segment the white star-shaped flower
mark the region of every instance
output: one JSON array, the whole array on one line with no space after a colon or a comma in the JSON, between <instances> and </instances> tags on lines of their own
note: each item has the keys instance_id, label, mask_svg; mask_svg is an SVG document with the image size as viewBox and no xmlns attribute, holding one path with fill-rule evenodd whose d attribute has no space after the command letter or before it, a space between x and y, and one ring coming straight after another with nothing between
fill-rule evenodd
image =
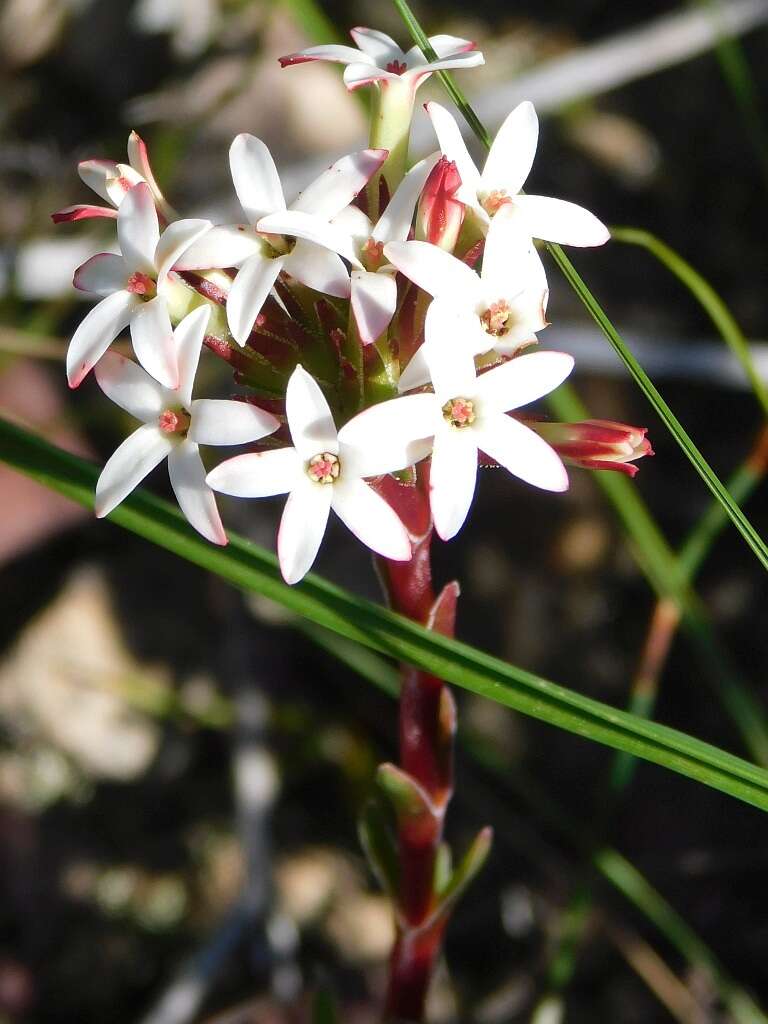
<instances>
[{"instance_id":1,"label":"white star-shaped flower","mask_svg":"<svg viewBox=\"0 0 768 1024\"><path fill-rule=\"evenodd\" d=\"M477 169L467 149L456 121L446 109L436 102L427 103L426 108L436 132L443 154L456 163L462 182L458 197L472 208L482 223L487 225L497 210L510 201L521 214L525 229L531 237L561 244L584 247L604 244L611 237L605 225L586 209L571 202L542 196L519 194L531 170L538 142L538 120L533 104L524 100L509 114L497 133L486 159L482 174Z\"/></svg>"},{"instance_id":2,"label":"white star-shaped flower","mask_svg":"<svg viewBox=\"0 0 768 1024\"><path fill-rule=\"evenodd\" d=\"M95 367L95 376L104 393L129 414L142 421L142 425L121 444L105 465L96 486L95 510L98 517L106 516L133 490L154 467L167 457L170 481L182 511L192 526L206 538L217 544L227 543L213 493L205 481L206 471L199 453L199 444L234 445L258 440L279 428L279 421L269 413L251 404L226 400L192 399L193 383L210 312L207 306L189 313L176 328L175 339L179 357L180 382L177 390L167 390L135 363L114 352L107 352Z\"/></svg>"},{"instance_id":3,"label":"white star-shaped flower","mask_svg":"<svg viewBox=\"0 0 768 1024\"><path fill-rule=\"evenodd\" d=\"M316 381L299 365L289 380L286 395L286 414L294 447L237 456L217 466L206 478L213 490L247 499L288 493L278 535L278 555L283 578L289 583L299 582L313 564L323 538L331 508L362 543L390 560L406 561L412 554L407 531L392 507L363 480L403 469L424 457L430 447L414 435L404 443L385 436L372 436L359 415L337 431L330 409Z\"/></svg>"},{"instance_id":4,"label":"white star-shaped flower","mask_svg":"<svg viewBox=\"0 0 768 1024\"><path fill-rule=\"evenodd\" d=\"M231 334L241 346L247 341L255 320L281 271L285 271L307 286L334 297L348 298L350 294L350 276L338 253L357 266L361 267L347 234L328 222L350 204L387 157L387 150L365 150L343 157L310 184L288 208L275 164L265 144L253 135L241 134L235 138L230 149L230 163L235 189L249 224L215 226L185 253L178 267L183 270L240 267L227 298L227 315Z\"/></svg>"},{"instance_id":5,"label":"white star-shaped flower","mask_svg":"<svg viewBox=\"0 0 768 1024\"><path fill-rule=\"evenodd\" d=\"M430 36L429 42L439 60L428 62L417 45L404 52L391 37L380 31L358 26L349 32L359 49L342 45L330 45L314 46L279 59L283 67L313 61L327 61L345 64L344 81L349 91L374 82L385 84L400 82L414 92L431 73L438 70L456 70L484 65L484 58L474 42L449 35Z\"/></svg>"},{"instance_id":6,"label":"white star-shaped flower","mask_svg":"<svg viewBox=\"0 0 768 1024\"><path fill-rule=\"evenodd\" d=\"M70 387L76 388L122 330L129 325L135 354L146 371L160 383L170 389L179 386L178 358L165 294L170 273L181 253L212 226L208 220L190 219L175 221L160 235L158 217L151 190L144 181L128 190L118 209L117 231L121 254L100 253L92 257L76 270L73 284L78 288L104 298L88 313L72 337L67 354L67 374Z\"/></svg>"},{"instance_id":7,"label":"white star-shaped flower","mask_svg":"<svg viewBox=\"0 0 768 1024\"><path fill-rule=\"evenodd\" d=\"M351 246L363 269L354 269L351 274L351 306L362 344L369 345L376 341L386 329L395 313L397 303L396 268L384 259L384 247L387 242L406 239L410 229L416 204L429 175L439 158L438 152L416 164L405 176L375 225L358 207L349 206L333 219L333 225L348 234Z\"/></svg>"},{"instance_id":8,"label":"white star-shaped flower","mask_svg":"<svg viewBox=\"0 0 768 1024\"><path fill-rule=\"evenodd\" d=\"M517 212L510 206L499 211L491 223L485 243L482 267L480 275L454 256L436 246L420 241L391 242L384 247L384 256L403 274L438 301L449 305L463 315L461 321L466 334L456 339L472 356L484 354L492 349L503 355L512 355L524 345L536 342L536 332L546 327L547 284L541 262L529 237L519 231ZM400 378L399 387L402 392L421 385L430 379L423 345L413 356Z\"/></svg>"},{"instance_id":9,"label":"white star-shaped flower","mask_svg":"<svg viewBox=\"0 0 768 1024\"><path fill-rule=\"evenodd\" d=\"M468 329L467 317L439 302L433 302L427 313L425 355L434 392L401 397L370 408L358 416L358 435L387 436L391 445L406 446L417 438L434 437L430 476L430 503L436 530L443 540L451 539L463 525L474 495L479 450L526 483L551 491L565 491L568 486L567 473L559 456L541 437L506 413L542 397L560 385L568 376L575 362L569 354L541 351L520 356L477 376L472 356L463 344L452 341Z\"/></svg>"},{"instance_id":10,"label":"white star-shaped flower","mask_svg":"<svg viewBox=\"0 0 768 1024\"><path fill-rule=\"evenodd\" d=\"M146 145L137 132L131 131L127 147L129 164L101 159L89 159L78 163L78 173L83 182L111 206L106 207L89 204L80 204L62 209L53 214L52 218L55 223L68 222L97 217L116 218L118 208L130 189L142 182L146 183L152 192L155 204L162 217L169 222L177 218L177 214L165 199L157 183L151 168Z\"/></svg>"}]
</instances>

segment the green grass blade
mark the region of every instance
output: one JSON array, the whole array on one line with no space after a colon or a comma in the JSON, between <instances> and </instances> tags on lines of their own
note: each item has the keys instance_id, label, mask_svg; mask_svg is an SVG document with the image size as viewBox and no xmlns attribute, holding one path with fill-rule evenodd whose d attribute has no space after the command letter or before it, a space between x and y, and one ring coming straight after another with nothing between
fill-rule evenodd
<instances>
[{"instance_id":1,"label":"green grass blade","mask_svg":"<svg viewBox=\"0 0 768 1024\"><path fill-rule=\"evenodd\" d=\"M654 256L678 278L704 309L742 367L764 412L768 417L768 391L755 366L747 340L727 306L714 289L681 255L650 232L632 228L613 228L610 235L616 241L644 248Z\"/></svg>"},{"instance_id":2,"label":"green grass blade","mask_svg":"<svg viewBox=\"0 0 768 1024\"><path fill-rule=\"evenodd\" d=\"M596 742L625 751L678 772L764 810L768 810L768 771L679 731L643 720L567 689L453 639L441 636L311 574L300 586L288 587L282 582L274 555L232 534L227 548L214 547L198 536L170 504L139 489L127 499L109 516L114 522L216 574L239 588L264 594L299 615L384 654L413 665L472 692ZM49 487L86 506L91 506L98 468L0 418L0 459Z\"/></svg>"},{"instance_id":3,"label":"green grass blade","mask_svg":"<svg viewBox=\"0 0 768 1024\"><path fill-rule=\"evenodd\" d=\"M747 993L731 979L720 962L688 924L626 858L617 851L609 848L603 848L594 857L594 866L647 917L654 923L670 942L688 961L693 967L704 967L713 979L736 1024L766 1024L768 1018Z\"/></svg>"},{"instance_id":4,"label":"green grass blade","mask_svg":"<svg viewBox=\"0 0 768 1024\"><path fill-rule=\"evenodd\" d=\"M625 476L608 472L593 473L593 480L612 504L629 537L634 557L659 597L672 599L681 612L683 628L695 646L703 676L721 701L734 722L750 755L761 764L768 765L768 717L761 703L756 699L727 654L715 637L707 611L691 587L691 577L658 528L636 487ZM565 420L582 420L590 416L572 387L561 387L549 397L549 404L557 416ZM728 517L719 502L714 501L708 512L706 529L715 534L718 530L718 521L727 523ZM696 538L692 543L699 547L700 541Z\"/></svg>"},{"instance_id":5,"label":"green grass blade","mask_svg":"<svg viewBox=\"0 0 768 1024\"><path fill-rule=\"evenodd\" d=\"M715 53L725 80L733 96L758 159L766 184L768 184L768 133L758 97L758 91L740 40L728 32L722 21L722 0L696 0L699 7L709 9L720 30L715 48Z\"/></svg>"},{"instance_id":6,"label":"green grass blade","mask_svg":"<svg viewBox=\"0 0 768 1024\"><path fill-rule=\"evenodd\" d=\"M593 294L561 247L548 242L547 248L560 269L639 387L713 495L722 504L728 515L764 568L768 569L768 547L714 472L632 353ZM460 89L446 72L438 72L439 77L469 125L486 148L491 144L488 133ZM435 60L436 56L406 0L392 0L416 43L420 46L428 59Z\"/></svg>"},{"instance_id":7,"label":"green grass blade","mask_svg":"<svg viewBox=\"0 0 768 1024\"><path fill-rule=\"evenodd\" d=\"M709 465L680 422L627 346L606 314L560 246L551 244L547 247L563 273L639 387L713 495L721 504L729 517L764 568L768 569L768 548L762 538Z\"/></svg>"}]
</instances>

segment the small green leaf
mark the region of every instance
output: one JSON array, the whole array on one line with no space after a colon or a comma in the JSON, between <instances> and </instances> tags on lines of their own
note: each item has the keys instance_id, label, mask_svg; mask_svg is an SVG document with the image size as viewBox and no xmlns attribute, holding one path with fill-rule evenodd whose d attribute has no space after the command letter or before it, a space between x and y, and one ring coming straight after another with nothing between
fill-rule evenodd
<instances>
[{"instance_id":1,"label":"small green leaf","mask_svg":"<svg viewBox=\"0 0 768 1024\"><path fill-rule=\"evenodd\" d=\"M377 784L390 801L399 823L430 817L434 817L435 812L429 796L420 784L407 773L392 763L386 763L379 766L376 776Z\"/></svg>"},{"instance_id":2,"label":"small green leaf","mask_svg":"<svg viewBox=\"0 0 768 1024\"><path fill-rule=\"evenodd\" d=\"M444 842L439 845L435 861L435 865L433 889L436 894L442 893L449 885L452 874L452 854L450 846Z\"/></svg>"},{"instance_id":3,"label":"small green leaf","mask_svg":"<svg viewBox=\"0 0 768 1024\"><path fill-rule=\"evenodd\" d=\"M493 838L493 830L489 827L485 827L478 834L439 895L439 901L433 916L437 918L448 914L460 898L466 889L482 868L490 852Z\"/></svg>"},{"instance_id":4,"label":"small green leaf","mask_svg":"<svg viewBox=\"0 0 768 1024\"><path fill-rule=\"evenodd\" d=\"M358 829L360 842L372 871L384 891L394 900L399 890L399 862L395 839L379 799L371 799L366 805L360 818Z\"/></svg>"}]
</instances>

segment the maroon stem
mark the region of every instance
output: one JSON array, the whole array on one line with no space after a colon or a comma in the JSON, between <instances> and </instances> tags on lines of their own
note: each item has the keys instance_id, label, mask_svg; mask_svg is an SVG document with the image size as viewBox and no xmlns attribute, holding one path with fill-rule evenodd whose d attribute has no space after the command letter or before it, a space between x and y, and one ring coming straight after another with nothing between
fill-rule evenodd
<instances>
[{"instance_id":1,"label":"maroon stem","mask_svg":"<svg viewBox=\"0 0 768 1024\"><path fill-rule=\"evenodd\" d=\"M386 1020L422 1022L427 992L439 955L446 920L428 921L434 908L434 882L436 858L442 838L445 812L453 790L453 742L455 731L455 705L445 682L430 674L404 665L400 702L400 766L428 795L431 811L415 819L401 818L398 829L400 877L398 933L391 957L385 1016ZM382 486L385 494L410 531L414 549L410 562L378 561L392 609L450 637L454 633L457 584L450 584L436 597L432 581L430 551L433 532L428 500L428 477L422 473L415 487L403 487L388 477Z\"/></svg>"}]
</instances>

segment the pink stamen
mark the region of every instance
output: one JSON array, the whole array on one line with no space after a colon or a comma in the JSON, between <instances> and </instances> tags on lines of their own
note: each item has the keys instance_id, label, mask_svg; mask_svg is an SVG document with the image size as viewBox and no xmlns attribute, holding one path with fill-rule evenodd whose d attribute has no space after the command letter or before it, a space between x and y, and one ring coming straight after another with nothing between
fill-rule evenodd
<instances>
[{"instance_id":1,"label":"pink stamen","mask_svg":"<svg viewBox=\"0 0 768 1024\"><path fill-rule=\"evenodd\" d=\"M444 417L450 425L459 428L464 428L470 426L474 423L476 418L474 406L474 401L459 397L449 401L442 407Z\"/></svg>"},{"instance_id":2,"label":"pink stamen","mask_svg":"<svg viewBox=\"0 0 768 1024\"><path fill-rule=\"evenodd\" d=\"M380 268L384 261L384 256L383 251L385 243L376 241L371 237L366 242L362 248L361 254L362 260L368 271L375 272Z\"/></svg>"},{"instance_id":3,"label":"pink stamen","mask_svg":"<svg viewBox=\"0 0 768 1024\"><path fill-rule=\"evenodd\" d=\"M134 294L142 296L154 296L156 293L156 284L149 276L141 272L134 272L129 279L126 287L128 291Z\"/></svg>"},{"instance_id":4,"label":"pink stamen","mask_svg":"<svg viewBox=\"0 0 768 1024\"><path fill-rule=\"evenodd\" d=\"M176 410L167 409L162 412L158 418L158 425L161 431L167 434L175 434L186 435L190 425L190 417L185 411L180 409Z\"/></svg>"},{"instance_id":5,"label":"pink stamen","mask_svg":"<svg viewBox=\"0 0 768 1024\"><path fill-rule=\"evenodd\" d=\"M505 190L493 190L488 195L482 204L487 213L492 216L506 203L511 200L508 194Z\"/></svg>"},{"instance_id":6,"label":"pink stamen","mask_svg":"<svg viewBox=\"0 0 768 1024\"><path fill-rule=\"evenodd\" d=\"M485 331L492 336L500 336L506 333L510 329L509 321L511 314L511 309L506 301L500 301L490 305L481 316L481 320L483 324Z\"/></svg>"},{"instance_id":7,"label":"pink stamen","mask_svg":"<svg viewBox=\"0 0 768 1024\"><path fill-rule=\"evenodd\" d=\"M340 463L338 457L331 453L325 452L317 455L310 459L307 469L308 476L315 482L321 484L331 484L338 478L340 471Z\"/></svg>"},{"instance_id":8,"label":"pink stamen","mask_svg":"<svg viewBox=\"0 0 768 1024\"><path fill-rule=\"evenodd\" d=\"M399 62L398 60L394 60L386 65L386 71L398 75L404 74L407 70L407 64L404 62Z\"/></svg>"}]
</instances>

